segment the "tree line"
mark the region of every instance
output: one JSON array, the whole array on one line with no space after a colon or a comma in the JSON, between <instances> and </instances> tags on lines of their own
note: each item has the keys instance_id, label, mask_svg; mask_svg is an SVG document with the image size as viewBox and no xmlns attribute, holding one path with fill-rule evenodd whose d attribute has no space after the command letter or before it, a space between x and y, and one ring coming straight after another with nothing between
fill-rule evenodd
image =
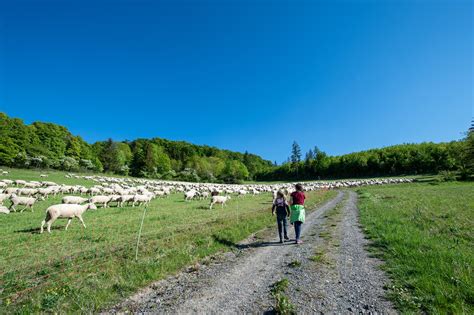
<instances>
[{"instance_id":1,"label":"tree line","mask_svg":"<svg viewBox=\"0 0 474 315\"><path fill-rule=\"evenodd\" d=\"M337 156L330 156L316 147L308 151L303 160L300 146L295 141L292 146L291 155L287 161L280 166L269 169L257 175L257 180L301 180L347 178L354 178L384 176L425 174L437 174L443 172L453 172L466 179L474 176L474 123L461 141L454 141L446 143L436 143L428 142L417 144L403 144Z\"/></svg>"},{"instance_id":2,"label":"tree line","mask_svg":"<svg viewBox=\"0 0 474 315\"><path fill-rule=\"evenodd\" d=\"M5 113L0 113L0 165L22 168L49 168L70 171L81 171L102 172L120 175L173 180L220 182L234 183L246 180L304 180L423 174L455 171L465 178L474 174L474 123L463 140L446 143L428 143L398 145L337 156L331 156L322 151L317 146L307 151L303 159L300 146L294 141L291 151L291 155L286 162L279 166L254 154L229 151L203 145L196 145L182 141L174 141L158 138L127 141L114 141L110 139L89 144L80 137L72 135L65 127L51 123L35 122L26 126L21 119L8 117Z\"/></svg>"},{"instance_id":3,"label":"tree line","mask_svg":"<svg viewBox=\"0 0 474 315\"><path fill-rule=\"evenodd\" d=\"M0 113L0 165L22 168L49 168L70 171L91 171L150 178L193 181L236 182L255 178L259 174L266 171L272 167L272 163L254 154L229 151L203 145L196 145L181 141L171 141L159 138L147 139L139 139L131 141L114 141L110 139L89 144L80 137L72 135L65 127L51 123L35 122L29 125L24 124L21 119L8 117L5 113Z\"/></svg>"}]
</instances>

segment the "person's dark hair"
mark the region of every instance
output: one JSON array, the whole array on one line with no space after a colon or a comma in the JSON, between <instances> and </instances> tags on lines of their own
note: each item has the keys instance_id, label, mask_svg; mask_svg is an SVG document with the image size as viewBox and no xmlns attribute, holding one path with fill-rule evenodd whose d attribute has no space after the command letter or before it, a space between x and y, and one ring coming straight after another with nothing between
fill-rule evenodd
<instances>
[{"instance_id":1,"label":"person's dark hair","mask_svg":"<svg viewBox=\"0 0 474 315\"><path fill-rule=\"evenodd\" d=\"M296 190L300 192L304 191L303 190L303 186L300 184L296 184L295 187Z\"/></svg>"}]
</instances>

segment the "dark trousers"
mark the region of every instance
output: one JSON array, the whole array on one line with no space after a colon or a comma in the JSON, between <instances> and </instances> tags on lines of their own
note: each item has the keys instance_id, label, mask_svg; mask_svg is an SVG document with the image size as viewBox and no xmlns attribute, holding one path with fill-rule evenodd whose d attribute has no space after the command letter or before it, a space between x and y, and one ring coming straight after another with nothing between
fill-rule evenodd
<instances>
[{"instance_id":1,"label":"dark trousers","mask_svg":"<svg viewBox=\"0 0 474 315\"><path fill-rule=\"evenodd\" d=\"M277 215L277 221L278 229L280 240L282 240L284 235L285 240L286 239L288 239L287 232L287 219L286 215L281 216Z\"/></svg>"},{"instance_id":2,"label":"dark trousers","mask_svg":"<svg viewBox=\"0 0 474 315\"><path fill-rule=\"evenodd\" d=\"M295 221L294 224L296 238L297 242L300 238L301 233L302 223L301 221Z\"/></svg>"}]
</instances>

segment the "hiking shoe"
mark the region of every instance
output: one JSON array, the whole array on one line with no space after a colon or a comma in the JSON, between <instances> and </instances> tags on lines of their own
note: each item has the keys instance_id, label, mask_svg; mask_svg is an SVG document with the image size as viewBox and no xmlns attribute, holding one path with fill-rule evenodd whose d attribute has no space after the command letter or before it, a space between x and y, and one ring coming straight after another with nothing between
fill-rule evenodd
<instances>
[{"instance_id":1,"label":"hiking shoe","mask_svg":"<svg viewBox=\"0 0 474 315\"><path fill-rule=\"evenodd\" d=\"M304 242L302 240L298 240L297 239L296 244L301 244Z\"/></svg>"}]
</instances>

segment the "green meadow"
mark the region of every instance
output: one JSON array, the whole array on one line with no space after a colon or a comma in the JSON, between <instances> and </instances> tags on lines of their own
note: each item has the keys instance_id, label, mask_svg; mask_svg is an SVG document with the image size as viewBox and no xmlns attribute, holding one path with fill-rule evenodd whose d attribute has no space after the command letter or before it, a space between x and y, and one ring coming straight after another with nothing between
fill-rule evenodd
<instances>
[{"instance_id":1,"label":"green meadow","mask_svg":"<svg viewBox=\"0 0 474 315\"><path fill-rule=\"evenodd\" d=\"M474 277L473 273L474 259L474 184L453 182L449 183L433 183L393 185L373 187L366 187L359 189L359 206L362 223L366 233L372 240L371 249L373 253L385 261L383 267L393 280L388 293L398 309L403 313L456 314L474 314Z\"/></svg>"},{"instance_id":2,"label":"green meadow","mask_svg":"<svg viewBox=\"0 0 474 315\"><path fill-rule=\"evenodd\" d=\"M138 232L145 207L108 208L88 211L83 216L88 228L84 229L78 220L74 220L68 230L64 230L66 220L57 220L53 225L52 233L39 234L39 228L47 207L60 202L60 196L36 203L33 212L14 213L0 216L0 288L0 313L29 312L96 312L134 293L140 288L174 273L191 264L204 261L206 257L221 251L233 250L235 243L258 231L275 224L271 213L271 194L231 198L227 207L216 206L213 210L208 210L209 200L185 202L180 192L164 199L154 199L147 209L138 250L138 259L135 260ZM65 173L51 172L47 180L62 183L92 185L92 181L64 178ZM334 196L336 192L309 192L309 209ZM8 178L39 179L39 172L13 169Z\"/></svg>"}]
</instances>

